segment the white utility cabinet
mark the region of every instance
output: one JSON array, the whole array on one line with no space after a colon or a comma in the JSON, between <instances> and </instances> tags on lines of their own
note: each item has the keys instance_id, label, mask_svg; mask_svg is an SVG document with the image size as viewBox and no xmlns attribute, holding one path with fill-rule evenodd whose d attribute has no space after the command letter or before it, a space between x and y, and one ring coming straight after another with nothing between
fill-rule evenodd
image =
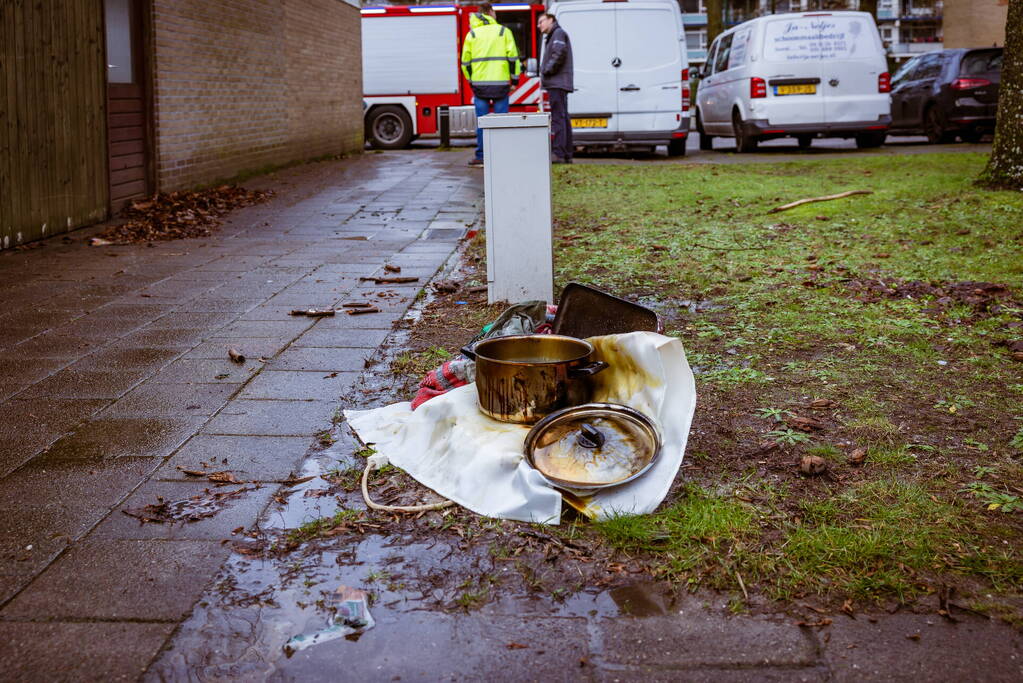
<instances>
[{"instance_id":1,"label":"white utility cabinet","mask_svg":"<svg viewBox=\"0 0 1023 683\"><path fill-rule=\"evenodd\" d=\"M478 120L483 131L488 303L536 300L553 302L553 272L550 149L550 115L546 113L511 113L485 115Z\"/></svg>"}]
</instances>

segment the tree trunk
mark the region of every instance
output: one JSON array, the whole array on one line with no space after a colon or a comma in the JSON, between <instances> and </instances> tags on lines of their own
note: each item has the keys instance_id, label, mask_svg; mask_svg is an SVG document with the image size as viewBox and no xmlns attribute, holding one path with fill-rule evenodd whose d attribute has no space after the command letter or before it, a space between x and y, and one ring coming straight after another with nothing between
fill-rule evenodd
<instances>
[{"instance_id":1,"label":"tree trunk","mask_svg":"<svg viewBox=\"0 0 1023 683\"><path fill-rule=\"evenodd\" d=\"M709 48L713 41L723 30L723 0L706 0L705 4L707 12L707 44Z\"/></svg>"},{"instance_id":2,"label":"tree trunk","mask_svg":"<svg viewBox=\"0 0 1023 683\"><path fill-rule=\"evenodd\" d=\"M859 10L870 13L876 20L877 14L877 0L859 0Z\"/></svg>"},{"instance_id":3,"label":"tree trunk","mask_svg":"<svg viewBox=\"0 0 1023 683\"><path fill-rule=\"evenodd\" d=\"M992 151L987 165L981 177L981 183L993 187L1023 189L1023 0L1009 0L1003 63L1000 80L997 121Z\"/></svg>"}]
</instances>

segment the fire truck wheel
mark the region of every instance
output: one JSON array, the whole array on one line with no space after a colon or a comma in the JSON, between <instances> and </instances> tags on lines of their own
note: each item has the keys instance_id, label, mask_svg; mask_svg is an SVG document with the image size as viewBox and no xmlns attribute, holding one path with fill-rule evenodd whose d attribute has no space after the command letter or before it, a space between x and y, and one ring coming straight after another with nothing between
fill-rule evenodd
<instances>
[{"instance_id":1,"label":"fire truck wheel","mask_svg":"<svg viewBox=\"0 0 1023 683\"><path fill-rule=\"evenodd\" d=\"M412 139L412 123L407 113L402 107L393 105L385 105L373 109L369 114L366 127L366 138L373 147L379 149L398 149L406 147Z\"/></svg>"}]
</instances>

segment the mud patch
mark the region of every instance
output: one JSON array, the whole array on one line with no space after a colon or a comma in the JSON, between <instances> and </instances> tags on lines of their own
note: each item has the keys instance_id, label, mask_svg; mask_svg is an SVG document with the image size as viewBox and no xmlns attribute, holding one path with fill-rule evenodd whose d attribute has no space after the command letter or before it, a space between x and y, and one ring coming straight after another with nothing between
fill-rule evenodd
<instances>
[{"instance_id":1,"label":"mud patch","mask_svg":"<svg viewBox=\"0 0 1023 683\"><path fill-rule=\"evenodd\" d=\"M931 283L915 280L911 281L894 278L854 278L844 282L843 286L852 292L857 300L867 303L873 303L886 299L914 299L928 302L927 312L940 315L953 306L966 306L972 308L976 319L995 315L1007 308L1018 308L1022 305L1007 285L987 282L959 282Z\"/></svg>"}]
</instances>

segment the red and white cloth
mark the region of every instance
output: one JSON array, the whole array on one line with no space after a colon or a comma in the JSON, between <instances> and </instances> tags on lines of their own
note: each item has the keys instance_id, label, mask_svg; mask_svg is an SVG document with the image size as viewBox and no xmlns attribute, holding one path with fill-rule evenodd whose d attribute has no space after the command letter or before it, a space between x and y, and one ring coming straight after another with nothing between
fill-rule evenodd
<instances>
[{"instance_id":1,"label":"red and white cloth","mask_svg":"<svg viewBox=\"0 0 1023 683\"><path fill-rule=\"evenodd\" d=\"M426 374L410 406L413 411L431 399L444 394L451 390L475 382L475 362L460 355ZM546 305L546 309L540 309L534 301L509 307L493 324L482 338L489 338L514 334L551 334L551 324L546 321L546 317L551 317L557 312L557 305ZM546 314L541 321L537 319L541 310Z\"/></svg>"}]
</instances>

